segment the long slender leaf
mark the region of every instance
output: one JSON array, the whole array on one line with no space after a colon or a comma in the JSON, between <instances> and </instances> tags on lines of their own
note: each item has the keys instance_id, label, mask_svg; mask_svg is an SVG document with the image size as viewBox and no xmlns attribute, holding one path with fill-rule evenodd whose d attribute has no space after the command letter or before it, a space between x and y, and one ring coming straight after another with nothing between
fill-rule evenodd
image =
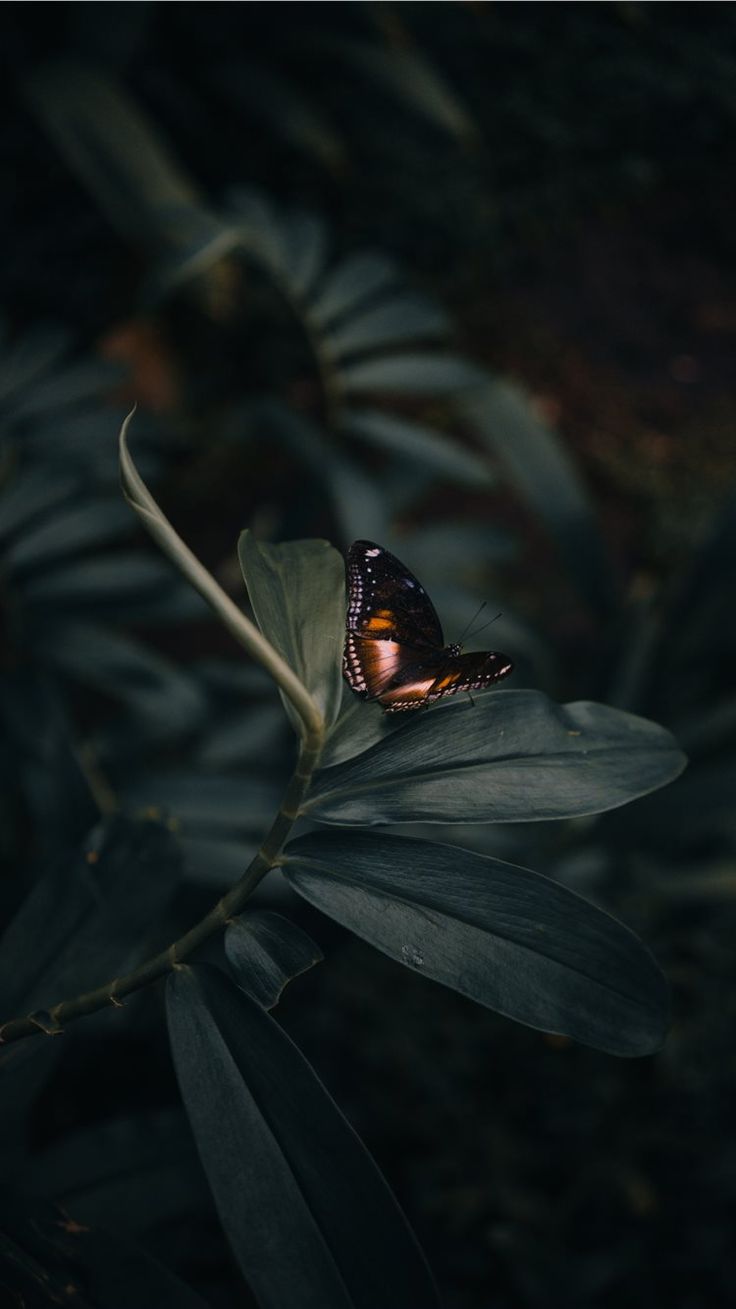
<instances>
[{"instance_id":1,"label":"long slender leaf","mask_svg":"<svg viewBox=\"0 0 736 1309\"><path fill-rule=\"evenodd\" d=\"M479 435L494 452L521 494L548 529L560 550L573 580L585 600L597 611L607 613L614 603L615 589L609 562L590 500L575 466L555 433L534 415L529 400L519 388L507 383L487 379L486 383L464 401L465 410Z\"/></svg>"},{"instance_id":2,"label":"long slender leaf","mask_svg":"<svg viewBox=\"0 0 736 1309\"><path fill-rule=\"evenodd\" d=\"M355 364L340 370L339 379L344 391L354 393L378 391L387 393L432 396L464 391L476 388L484 381L485 375L477 366L458 356L428 353L417 353L392 355Z\"/></svg>"},{"instance_id":3,"label":"long slender leaf","mask_svg":"<svg viewBox=\"0 0 736 1309\"><path fill-rule=\"evenodd\" d=\"M442 433L423 425L378 410L346 408L341 415L341 428L422 467L471 485L488 485L493 481L487 461Z\"/></svg>"},{"instance_id":4,"label":"long slender leaf","mask_svg":"<svg viewBox=\"0 0 736 1309\"><path fill-rule=\"evenodd\" d=\"M401 342L428 340L445 337L452 326L447 316L433 301L415 294L401 293L342 321L325 337L325 345L335 355L340 357Z\"/></svg>"},{"instance_id":5,"label":"long slender leaf","mask_svg":"<svg viewBox=\"0 0 736 1309\"><path fill-rule=\"evenodd\" d=\"M323 326L354 310L386 288L400 280L398 268L389 258L378 252L364 252L350 257L338 265L326 278L318 289L310 306L310 315L319 325Z\"/></svg>"},{"instance_id":6,"label":"long slender leaf","mask_svg":"<svg viewBox=\"0 0 736 1309\"><path fill-rule=\"evenodd\" d=\"M648 951L627 928L567 889L530 870L453 847L419 840L354 833L312 833L287 845L283 870L292 886L310 902L401 963L529 1026L563 1034L616 1055L651 1054L663 1041L667 1018L667 985Z\"/></svg>"},{"instance_id":7,"label":"long slender leaf","mask_svg":"<svg viewBox=\"0 0 736 1309\"><path fill-rule=\"evenodd\" d=\"M536 691L497 691L480 697L475 703L446 704L416 716L406 726L347 762L321 771L303 812L323 822L353 825L377 825L395 822L511 822L566 818L611 810L674 779L683 769L686 760L669 731L647 720L588 701L560 707Z\"/></svg>"},{"instance_id":8,"label":"long slender leaf","mask_svg":"<svg viewBox=\"0 0 736 1309\"><path fill-rule=\"evenodd\" d=\"M63 507L42 523L30 529L20 537L6 555L8 566L16 571L27 570L40 565L50 565L60 558L68 557L93 546L100 546L130 533L131 523L129 510L120 497L105 499Z\"/></svg>"},{"instance_id":9,"label":"long slender leaf","mask_svg":"<svg viewBox=\"0 0 736 1309\"><path fill-rule=\"evenodd\" d=\"M261 1007L215 969L203 965L176 970L167 983L167 1003L174 1062L202 1160L232 1249L262 1309L373 1309L388 1303L394 1309L430 1309L437 1304L436 1292L419 1250L380 1173L298 1049Z\"/></svg>"}]
</instances>

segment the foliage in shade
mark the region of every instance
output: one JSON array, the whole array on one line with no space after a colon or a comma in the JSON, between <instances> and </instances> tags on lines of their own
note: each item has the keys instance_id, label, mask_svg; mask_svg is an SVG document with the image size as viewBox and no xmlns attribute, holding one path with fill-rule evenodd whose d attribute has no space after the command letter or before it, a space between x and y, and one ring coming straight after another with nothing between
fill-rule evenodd
<instances>
[{"instance_id":1,"label":"foliage in shade","mask_svg":"<svg viewBox=\"0 0 736 1309\"><path fill-rule=\"evenodd\" d=\"M686 760L669 731L651 722L590 701L559 707L538 691L489 692L474 703L443 705L419 715L365 752L319 774L303 812L319 821L348 825L374 825L399 822L524 822L575 817L610 810L669 782L682 771Z\"/></svg>"},{"instance_id":2,"label":"foliage in shade","mask_svg":"<svg viewBox=\"0 0 736 1309\"><path fill-rule=\"evenodd\" d=\"M372 1309L388 1300L394 1309L429 1309L438 1302L431 1278L413 1237L375 1165L299 1051L260 1006L213 967L202 965L178 968L167 981L167 1005L172 1049L181 1089L220 1216L236 1258L262 1309Z\"/></svg>"},{"instance_id":3,"label":"foliage in shade","mask_svg":"<svg viewBox=\"0 0 736 1309\"><path fill-rule=\"evenodd\" d=\"M322 952L312 939L294 923L279 914L263 910L249 912L239 916L228 925L225 934L225 950L231 974L241 989L266 1010L276 1006L287 983L322 960Z\"/></svg>"},{"instance_id":4,"label":"foliage in shade","mask_svg":"<svg viewBox=\"0 0 736 1309\"><path fill-rule=\"evenodd\" d=\"M4 1304L50 1309L66 1306L75 1309L126 1309L146 1305L174 1306L178 1309L208 1309L207 1302L142 1248L119 1234L82 1224L62 1208L7 1192L0 1207L0 1285L10 1297Z\"/></svg>"},{"instance_id":5,"label":"foliage in shade","mask_svg":"<svg viewBox=\"0 0 736 1309\"><path fill-rule=\"evenodd\" d=\"M344 566L341 556L325 541L291 542L279 545L260 543L246 530L239 540L239 557L251 604L262 632L276 648L314 697L328 726L337 718L342 697L342 635L345 607Z\"/></svg>"},{"instance_id":6,"label":"foliage in shade","mask_svg":"<svg viewBox=\"0 0 736 1309\"><path fill-rule=\"evenodd\" d=\"M632 933L613 918L565 888L532 871L454 847L418 840L357 833L313 833L291 842L285 850L283 870L291 885L306 899L399 962L529 1026L563 1034L614 1055L647 1055L662 1045L668 1017L667 987L651 955Z\"/></svg>"}]
</instances>

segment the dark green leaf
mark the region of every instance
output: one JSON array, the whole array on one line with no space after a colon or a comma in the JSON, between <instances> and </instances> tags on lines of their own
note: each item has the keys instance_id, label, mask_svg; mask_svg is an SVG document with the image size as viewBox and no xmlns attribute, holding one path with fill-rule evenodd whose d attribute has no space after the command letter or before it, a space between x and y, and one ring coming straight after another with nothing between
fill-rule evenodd
<instances>
[{"instance_id":1,"label":"dark green leaf","mask_svg":"<svg viewBox=\"0 0 736 1309\"><path fill-rule=\"evenodd\" d=\"M321 284L309 309L310 317L323 327L367 301L399 279L397 266L381 253L365 252L353 256L338 265Z\"/></svg>"},{"instance_id":2,"label":"dark green leaf","mask_svg":"<svg viewBox=\"0 0 736 1309\"><path fill-rule=\"evenodd\" d=\"M67 1306L71 1309L140 1309L144 1306L174 1306L178 1309L208 1309L202 1298L150 1255L132 1242L80 1223L62 1209L18 1196L5 1202L10 1211L3 1223L5 1234L0 1240L0 1286L12 1296L7 1305L33 1308Z\"/></svg>"},{"instance_id":3,"label":"dark green leaf","mask_svg":"<svg viewBox=\"0 0 736 1309\"><path fill-rule=\"evenodd\" d=\"M435 303L416 294L402 293L380 302L340 322L325 338L325 346L335 355L340 357L402 342L428 340L446 336L450 329L449 319Z\"/></svg>"},{"instance_id":4,"label":"dark green leaf","mask_svg":"<svg viewBox=\"0 0 736 1309\"><path fill-rule=\"evenodd\" d=\"M339 378L343 391L356 393L374 391L398 394L411 394L433 396L476 388L485 380L486 375L475 365L460 356L427 353L421 354L397 354L362 362L340 370Z\"/></svg>"},{"instance_id":5,"label":"dark green leaf","mask_svg":"<svg viewBox=\"0 0 736 1309\"><path fill-rule=\"evenodd\" d=\"M271 545L257 541L247 530L239 540L239 558L252 606L262 632L288 663L316 700L328 725L334 721L339 711L342 691L342 649L344 636L345 604L344 564L340 555L325 541L314 540Z\"/></svg>"},{"instance_id":6,"label":"dark green leaf","mask_svg":"<svg viewBox=\"0 0 736 1309\"><path fill-rule=\"evenodd\" d=\"M686 760L670 733L650 721L589 701L559 707L539 692L528 691L497 691L479 697L474 703L448 703L414 716L406 725L359 756L320 773L303 809L308 816L326 822L350 825L374 825L396 822L511 822L566 818L613 809L672 780L682 771Z\"/></svg>"},{"instance_id":7,"label":"dark green leaf","mask_svg":"<svg viewBox=\"0 0 736 1309\"><path fill-rule=\"evenodd\" d=\"M105 544L131 532L131 519L129 509L120 497L66 506L40 524L25 532L6 554L6 561L12 569L17 570L50 565L60 558Z\"/></svg>"},{"instance_id":8,"label":"dark green leaf","mask_svg":"<svg viewBox=\"0 0 736 1309\"><path fill-rule=\"evenodd\" d=\"M546 1031L561 1033L610 1053L630 1056L651 1053L663 1042L667 1018L667 987L651 955L627 928L569 890L528 869L453 847L420 840L355 833L312 833L287 845L283 870L291 885L307 900L398 961L522 1023Z\"/></svg>"},{"instance_id":9,"label":"dark green leaf","mask_svg":"<svg viewBox=\"0 0 736 1309\"><path fill-rule=\"evenodd\" d=\"M350 408L342 412L341 425L343 429L373 444L390 451L411 462L417 461L423 470L429 469L434 472L471 485L488 485L492 480L489 464L469 449L441 433L423 425L376 410Z\"/></svg>"},{"instance_id":10,"label":"dark green leaf","mask_svg":"<svg viewBox=\"0 0 736 1309\"><path fill-rule=\"evenodd\" d=\"M521 390L507 383L487 380L485 385L465 401L465 408L477 432L494 451L520 492L556 540L572 577L586 601L597 610L607 611L613 603L614 585L604 545L590 500L575 466L557 436L533 412L530 401Z\"/></svg>"},{"instance_id":11,"label":"dark green leaf","mask_svg":"<svg viewBox=\"0 0 736 1309\"><path fill-rule=\"evenodd\" d=\"M276 1006L286 985L295 977L306 971L323 959L322 952L306 933L294 923L281 915L268 911L250 911L235 919L228 925L225 935L225 950L233 978L241 988L266 1010Z\"/></svg>"},{"instance_id":12,"label":"dark green leaf","mask_svg":"<svg viewBox=\"0 0 736 1309\"><path fill-rule=\"evenodd\" d=\"M0 943L0 993L3 997L4 1019L49 1006L104 983L140 958L180 879L181 853L170 830L153 821L132 821L119 817L98 826L77 853L63 853L42 875L8 927Z\"/></svg>"},{"instance_id":13,"label":"dark green leaf","mask_svg":"<svg viewBox=\"0 0 736 1309\"><path fill-rule=\"evenodd\" d=\"M173 1053L184 1100L225 1231L240 1265L262 1309L372 1309L387 1303L394 1309L430 1309L437 1304L436 1293L419 1250L380 1173L298 1049L263 1010L217 970L204 966L177 969L167 982L167 1001Z\"/></svg>"}]
</instances>

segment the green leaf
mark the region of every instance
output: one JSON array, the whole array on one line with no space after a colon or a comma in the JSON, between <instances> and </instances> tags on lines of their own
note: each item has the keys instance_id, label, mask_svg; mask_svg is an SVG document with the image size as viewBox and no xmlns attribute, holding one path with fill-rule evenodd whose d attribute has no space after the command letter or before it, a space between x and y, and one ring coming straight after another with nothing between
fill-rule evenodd
<instances>
[{"instance_id":1,"label":"green leaf","mask_svg":"<svg viewBox=\"0 0 736 1309\"><path fill-rule=\"evenodd\" d=\"M485 378L483 371L462 357L427 352L394 355L362 362L340 370L339 381L344 391L357 393L374 391L398 394L411 394L431 396L477 388Z\"/></svg>"},{"instance_id":2,"label":"green leaf","mask_svg":"<svg viewBox=\"0 0 736 1309\"><path fill-rule=\"evenodd\" d=\"M647 720L589 701L559 707L538 691L521 690L485 693L474 702L446 704L416 715L402 728L357 757L320 772L302 811L311 818L343 825L377 825L396 822L523 822L574 817L611 810L674 779L687 762L669 731Z\"/></svg>"},{"instance_id":3,"label":"green leaf","mask_svg":"<svg viewBox=\"0 0 736 1309\"><path fill-rule=\"evenodd\" d=\"M614 603L614 585L609 562L591 501L575 466L557 435L534 414L530 401L522 390L508 383L485 379L487 383L465 401L464 407L477 433L496 455L523 497L545 525L556 542L573 580L586 602L597 611L607 612Z\"/></svg>"},{"instance_id":4,"label":"green leaf","mask_svg":"<svg viewBox=\"0 0 736 1309\"><path fill-rule=\"evenodd\" d=\"M45 466L26 469L3 488L0 498L0 540L8 537L36 518L71 497L75 490L75 482L70 478L60 478Z\"/></svg>"},{"instance_id":5,"label":"green leaf","mask_svg":"<svg viewBox=\"0 0 736 1309\"><path fill-rule=\"evenodd\" d=\"M156 600L164 600L167 590L175 590L178 580L166 561L140 551L118 551L105 557L84 557L65 567L49 566L47 571L37 573L22 586L26 602L72 606L93 605L98 615L102 607L113 613L117 621L121 621L121 608L126 602L141 605L153 599L151 618L156 616ZM130 528L130 513L126 506L128 524Z\"/></svg>"},{"instance_id":6,"label":"green leaf","mask_svg":"<svg viewBox=\"0 0 736 1309\"><path fill-rule=\"evenodd\" d=\"M325 541L313 540L271 545L258 541L247 531L241 535L238 548L240 562L252 606L261 631L282 656L307 688L322 712L328 727L339 713L342 690L341 667L346 604L345 597L344 563L340 555Z\"/></svg>"},{"instance_id":7,"label":"green leaf","mask_svg":"<svg viewBox=\"0 0 736 1309\"><path fill-rule=\"evenodd\" d=\"M325 346L335 355L339 357L401 342L445 337L452 326L447 316L432 300L415 294L400 293L347 319L343 318L339 326L332 329L325 339Z\"/></svg>"},{"instance_id":8,"label":"green leaf","mask_svg":"<svg viewBox=\"0 0 736 1309\"><path fill-rule=\"evenodd\" d=\"M390 451L420 467L474 486L490 484L493 480L488 462L463 445L444 434L426 426L376 410L350 408L343 411L340 422L341 428L379 447Z\"/></svg>"},{"instance_id":9,"label":"green leaf","mask_svg":"<svg viewBox=\"0 0 736 1309\"><path fill-rule=\"evenodd\" d=\"M225 950L233 979L248 995L265 1009L271 1009L277 1005L286 986L292 979L308 970L323 959L322 952L313 940L293 922L279 914L268 911L249 911L235 919L228 925L225 935Z\"/></svg>"},{"instance_id":10,"label":"green leaf","mask_svg":"<svg viewBox=\"0 0 736 1309\"><path fill-rule=\"evenodd\" d=\"M649 952L626 927L567 889L530 870L461 849L420 840L355 833L312 833L287 845L282 868L290 884L311 903L396 960L517 1021L544 1031L560 1033L615 1055L644 1055L658 1048L664 1038L668 1008L666 983Z\"/></svg>"},{"instance_id":11,"label":"green leaf","mask_svg":"<svg viewBox=\"0 0 736 1309\"><path fill-rule=\"evenodd\" d=\"M103 983L142 957L152 928L169 903L180 879L181 853L171 832L158 823L117 817L95 828L77 853L62 853L42 875L8 927L0 944L0 993L3 997L4 1019L45 1007Z\"/></svg>"},{"instance_id":12,"label":"green leaf","mask_svg":"<svg viewBox=\"0 0 736 1309\"><path fill-rule=\"evenodd\" d=\"M438 1303L432 1281L414 1239L374 1163L298 1049L262 1008L213 967L178 968L167 982L167 1007L174 1060L183 1096L220 1217L239 1264L262 1309L372 1309L389 1302L392 1309L430 1309Z\"/></svg>"},{"instance_id":13,"label":"green leaf","mask_svg":"<svg viewBox=\"0 0 736 1309\"><path fill-rule=\"evenodd\" d=\"M12 570L27 570L40 565L51 565L59 559L105 544L131 532L131 518L129 510L120 497L64 506L48 519L26 531L6 554L6 561Z\"/></svg>"},{"instance_id":14,"label":"green leaf","mask_svg":"<svg viewBox=\"0 0 736 1309\"><path fill-rule=\"evenodd\" d=\"M309 308L310 317L323 326L352 311L384 289L398 281L400 276L396 264L382 253L368 251L349 257L333 269L321 284Z\"/></svg>"}]
</instances>

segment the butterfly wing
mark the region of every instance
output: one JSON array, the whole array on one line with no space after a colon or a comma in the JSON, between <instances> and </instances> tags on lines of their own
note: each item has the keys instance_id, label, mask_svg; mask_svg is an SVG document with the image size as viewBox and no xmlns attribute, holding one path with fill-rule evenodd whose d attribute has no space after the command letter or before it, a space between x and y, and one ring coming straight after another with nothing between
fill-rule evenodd
<instances>
[{"instance_id":1,"label":"butterfly wing","mask_svg":"<svg viewBox=\"0 0 736 1309\"><path fill-rule=\"evenodd\" d=\"M506 655L498 652L485 652L458 654L451 650L441 651L432 668L424 661L413 668L409 666L399 671L393 682L378 697L386 712L399 712L421 708L446 696L460 692L485 689L510 674L513 665Z\"/></svg>"},{"instance_id":2,"label":"butterfly wing","mask_svg":"<svg viewBox=\"0 0 736 1309\"><path fill-rule=\"evenodd\" d=\"M441 624L427 593L413 574L392 553L369 541L358 540L350 548L347 561L348 595L347 630L367 639L391 641L419 648L442 649L444 642Z\"/></svg>"}]
</instances>

